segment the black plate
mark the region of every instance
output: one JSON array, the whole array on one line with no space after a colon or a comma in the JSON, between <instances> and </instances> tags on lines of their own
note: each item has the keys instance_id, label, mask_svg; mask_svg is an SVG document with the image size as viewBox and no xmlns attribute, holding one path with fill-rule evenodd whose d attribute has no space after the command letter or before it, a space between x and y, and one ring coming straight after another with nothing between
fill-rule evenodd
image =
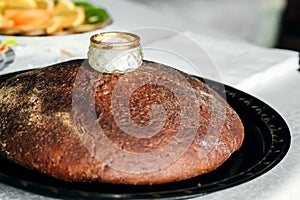
<instances>
[{"instance_id":1,"label":"black plate","mask_svg":"<svg viewBox=\"0 0 300 200\"><path fill-rule=\"evenodd\" d=\"M71 183L58 180L24 168L10 162L0 157L0 181L32 192L48 196L67 198L116 199L184 199L203 195L241 184L257 177L274 167L286 154L290 145L290 132L283 118L275 111L263 102L245 93L231 87L227 86L214 82L210 82L211 87L219 93L226 94L228 103L235 109L242 119L245 129L245 139L241 149L233 154L223 165L213 172L183 181L166 184L150 186L141 186L119 185L96 183ZM8 77L7 75L0 77L0 82Z\"/></svg>"}]
</instances>

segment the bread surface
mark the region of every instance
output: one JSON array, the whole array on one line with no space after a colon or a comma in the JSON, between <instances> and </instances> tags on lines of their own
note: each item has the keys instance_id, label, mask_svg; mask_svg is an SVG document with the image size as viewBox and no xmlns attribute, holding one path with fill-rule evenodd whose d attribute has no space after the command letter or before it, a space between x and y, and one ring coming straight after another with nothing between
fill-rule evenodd
<instances>
[{"instance_id":1,"label":"bread surface","mask_svg":"<svg viewBox=\"0 0 300 200\"><path fill-rule=\"evenodd\" d=\"M6 158L26 167L66 181L96 181L112 183L133 184L157 184L183 180L209 172L217 168L225 162L233 152L239 149L244 138L244 131L242 123L238 115L223 99L200 80L161 64L145 61L138 70L124 74L102 74L95 71L83 60L74 60L39 69L32 70L18 74L0 83L0 154ZM101 140L99 130L114 147L112 148ZM128 162L123 162L132 151L135 159ZM170 143L176 139L175 145L171 148L167 148ZM161 158L153 155L163 149L160 153ZM181 131L184 137L180 138L177 134ZM168 161L167 156L175 157ZM121 152L121 157L116 155ZM185 137L193 140L188 141ZM171 152L164 152L166 149Z\"/></svg>"}]
</instances>

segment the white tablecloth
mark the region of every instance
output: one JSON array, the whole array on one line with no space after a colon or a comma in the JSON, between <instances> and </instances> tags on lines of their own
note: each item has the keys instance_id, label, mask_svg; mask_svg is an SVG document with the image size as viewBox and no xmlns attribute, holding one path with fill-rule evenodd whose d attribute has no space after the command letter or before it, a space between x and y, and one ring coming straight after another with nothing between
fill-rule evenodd
<instances>
[{"instance_id":1,"label":"white tablecloth","mask_svg":"<svg viewBox=\"0 0 300 200\"><path fill-rule=\"evenodd\" d=\"M141 34L145 51L146 58L165 63L192 74L199 74L220 81L249 93L257 97L273 107L282 115L288 124L292 135L292 142L290 150L287 155L275 168L253 180L240 185L204 196L198 199L214 200L219 199L228 200L232 199L261 200L278 200L282 199L295 200L300 196L298 188L300 184L300 99L300 74L297 70L299 59L296 52L258 47L250 44L242 40L203 29L199 32L193 32L176 25L172 19L165 19L163 14L141 5L125 1L98 1L94 4L103 5L110 11L114 21L111 25L104 29L105 31L118 30L134 31ZM42 38L18 38L21 44L14 49L16 53L15 63L0 71L0 75L19 70L39 67L66 60L85 57L89 43L89 37L96 32L73 36ZM0 183L0 199L6 200L17 199L52 199L47 197L37 195ZM176 53L190 62L183 62ZM159 55L158 50L165 53ZM172 28L180 32L169 30ZM6 37L0 37L1 41ZM196 69L191 64L196 65ZM155 48L157 51L150 50Z\"/></svg>"}]
</instances>

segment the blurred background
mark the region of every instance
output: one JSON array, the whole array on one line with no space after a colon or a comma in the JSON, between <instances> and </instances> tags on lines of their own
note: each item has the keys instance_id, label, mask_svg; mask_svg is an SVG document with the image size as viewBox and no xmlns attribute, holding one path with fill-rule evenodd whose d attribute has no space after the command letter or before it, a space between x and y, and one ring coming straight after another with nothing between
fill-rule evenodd
<instances>
[{"instance_id":1,"label":"blurred background","mask_svg":"<svg viewBox=\"0 0 300 200\"><path fill-rule=\"evenodd\" d=\"M43 66L69 59L86 57L86 49L88 49L90 36L100 31L125 30L132 30L143 27L157 27L174 30L187 34L192 34L191 38L198 38L199 42L206 43L213 51L213 55L226 57L226 61L238 62L246 59L239 44L246 43L254 46L276 48L300 51L300 0L112 0L108 1L102 0L0 0L0 12L2 4L2 11L4 15L0 15L0 24L7 35L0 33L0 41L6 41L10 35L18 35L16 43L20 43L12 47L17 56L13 63L14 66L25 66L34 67ZM13 11L16 25L29 25L35 29L16 34L12 34L15 30L20 31L20 27L8 26L4 19L8 18L8 10ZM0 69L6 69L0 73L6 73L17 69L1 67L1 63L6 66L11 65L13 59L5 59L0 57ZM163 39L167 39L167 35L161 34L150 34L149 41L142 41L150 43ZM103 20L103 10L99 14L99 9L87 7L87 3L104 8L109 14L112 20L108 20L108 14ZM250 56L254 53L259 55L249 60L259 62L258 57L262 57L257 50L250 49L245 55ZM32 7L30 3L42 3L46 5L43 9L23 9ZM57 35L60 37L26 37L36 35ZM85 24L87 19L96 19L96 24ZM43 19L44 12L49 13L49 20ZM31 17L33 10L39 15ZM232 56L230 61L228 53L230 48ZM86 7L75 6L74 2ZM0 54L0 56L15 57L8 55ZM277 56L270 56L272 59L264 59L269 61ZM232 60L237 54L239 59ZM24 17L24 10L28 17ZM4 28L5 23L9 28ZM225 42L230 40L230 45ZM83 32L83 34L71 34ZM53 11L55 16L50 15ZM32 20L30 24L28 18ZM44 20L41 24L39 20ZM261 50L271 50L265 48ZM37 12L43 10L43 13ZM98 19L102 19L101 23Z\"/></svg>"},{"instance_id":2,"label":"blurred background","mask_svg":"<svg viewBox=\"0 0 300 200\"><path fill-rule=\"evenodd\" d=\"M209 29L230 35L240 37L250 42L261 46L270 47L274 47L300 51L300 0L190 0L186 1L180 0L130 0L137 3L150 6L161 12L166 16L173 18L178 25L182 27L186 26L189 30L197 32L203 29Z\"/></svg>"},{"instance_id":3,"label":"blurred background","mask_svg":"<svg viewBox=\"0 0 300 200\"><path fill-rule=\"evenodd\" d=\"M287 5L282 15L280 23L281 23L279 34L279 35L276 46L280 48L295 50L299 52L300 50L300 1L298 0L285 0L287 1Z\"/></svg>"}]
</instances>

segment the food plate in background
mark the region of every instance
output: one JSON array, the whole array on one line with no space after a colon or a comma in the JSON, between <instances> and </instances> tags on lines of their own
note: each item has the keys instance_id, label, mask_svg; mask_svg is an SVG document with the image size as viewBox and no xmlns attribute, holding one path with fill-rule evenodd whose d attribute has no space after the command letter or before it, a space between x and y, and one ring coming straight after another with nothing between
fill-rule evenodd
<instances>
[{"instance_id":1,"label":"food plate in background","mask_svg":"<svg viewBox=\"0 0 300 200\"><path fill-rule=\"evenodd\" d=\"M13 45L9 45L9 52L1 52L0 65L0 74L5 74L26 69L40 68L42 66L47 66L56 63L76 58L86 57L87 52L81 49L88 49L89 43L89 38L93 35L98 33L113 23L112 16L110 12L103 7L97 2L92 4L84 0L76 0L76 4L70 0L0 0L0 38L1 42L13 39L17 42ZM37 13L42 14L43 10L52 9L53 12L62 13L56 17L59 19L64 18L70 18L69 14L76 13L75 9L79 7L85 10L87 17L84 24L70 26L62 29L55 33L49 34L45 34L45 27L41 29L34 29L23 34L21 30L15 28L3 27L7 21L3 17L3 13L8 8L13 11L12 16L16 16L17 19L23 19L23 15L18 14L17 10L25 10L25 14L28 10L33 10L38 9ZM35 2L35 6L39 5L39 8L32 8L31 2ZM52 3L52 8L46 3L47 2ZM27 12L28 18L32 18ZM41 22L45 19L42 16ZM54 1L58 2L54 5ZM2 47L0 43L0 51ZM43 25L48 23L42 23Z\"/></svg>"},{"instance_id":2,"label":"food plate in background","mask_svg":"<svg viewBox=\"0 0 300 200\"><path fill-rule=\"evenodd\" d=\"M7 0L0 0L0 34L3 35L26 36L38 36L61 35L65 35L83 33L103 28L111 22L111 17L105 9L99 6L95 6L83 0L78 1L66 0L13 0L15 1Z\"/></svg>"},{"instance_id":3,"label":"food plate in background","mask_svg":"<svg viewBox=\"0 0 300 200\"><path fill-rule=\"evenodd\" d=\"M227 101L236 111L239 115L245 127L245 138L242 147L229 158L223 165L213 172L183 181L176 182L165 184L148 186L119 185L99 183L74 183L58 180L20 166L10 162L0 157L1 166L0 169L0 181L22 189L46 196L79 199L184 199L208 194L217 191L236 186L258 177L271 169L279 163L286 154L289 148L291 138L289 130L284 120L278 113L265 103L250 95L231 87L221 84L213 81L204 81L220 94L226 94ZM0 81L2 81L21 72L17 73L1 76Z\"/></svg>"}]
</instances>

